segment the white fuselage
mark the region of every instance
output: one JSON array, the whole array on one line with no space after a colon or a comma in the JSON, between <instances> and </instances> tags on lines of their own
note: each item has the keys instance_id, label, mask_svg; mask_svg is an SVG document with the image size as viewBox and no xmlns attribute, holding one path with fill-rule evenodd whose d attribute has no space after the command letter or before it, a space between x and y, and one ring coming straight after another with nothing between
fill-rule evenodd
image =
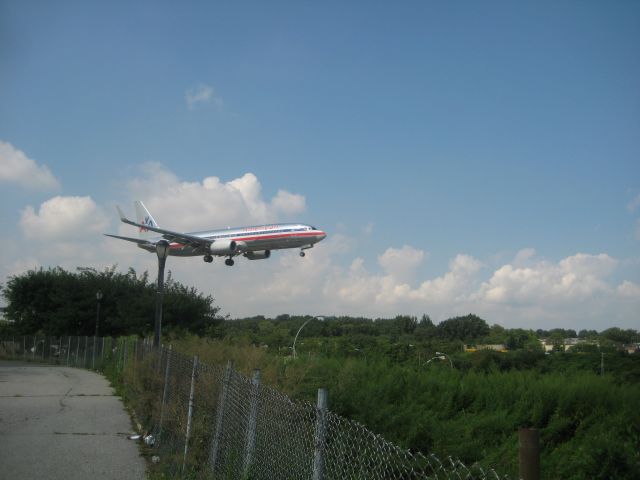
<instances>
[{"instance_id":1,"label":"white fuselage","mask_svg":"<svg viewBox=\"0 0 640 480\"><path fill-rule=\"evenodd\" d=\"M242 252L248 252L267 251L280 249L310 247L325 238L326 233L312 226L303 224L272 224L266 225L222 229L202 232L195 232L188 234L215 242L223 242L234 241L242 245ZM209 253L200 248L171 241L169 255L176 256L196 256ZM155 252L155 247L147 245L138 245L149 252ZM156 240L161 240L160 235Z\"/></svg>"}]
</instances>

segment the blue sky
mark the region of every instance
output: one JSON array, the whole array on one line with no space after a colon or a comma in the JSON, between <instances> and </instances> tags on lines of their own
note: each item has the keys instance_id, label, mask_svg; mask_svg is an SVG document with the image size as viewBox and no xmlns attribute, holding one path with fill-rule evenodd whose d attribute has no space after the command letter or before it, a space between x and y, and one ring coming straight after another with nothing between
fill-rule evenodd
<instances>
[{"instance_id":1,"label":"blue sky","mask_svg":"<svg viewBox=\"0 0 640 480\"><path fill-rule=\"evenodd\" d=\"M291 313L387 315L428 313L436 320L471 311L504 326L640 327L640 56L640 3L636 2L195 2L3 2L0 6L0 196L5 243L0 270L2 278L35 266L118 265L153 270L153 257L101 237L102 231L133 233L117 224L112 205L142 198L163 226L196 230L245 222L300 220L323 227L331 235L304 259L281 251L268 262L245 262L233 271L192 259L170 265L177 279L212 294L230 315ZM277 208L277 192L294 194L290 208ZM220 180L212 189L204 186L209 176Z\"/></svg>"}]
</instances>

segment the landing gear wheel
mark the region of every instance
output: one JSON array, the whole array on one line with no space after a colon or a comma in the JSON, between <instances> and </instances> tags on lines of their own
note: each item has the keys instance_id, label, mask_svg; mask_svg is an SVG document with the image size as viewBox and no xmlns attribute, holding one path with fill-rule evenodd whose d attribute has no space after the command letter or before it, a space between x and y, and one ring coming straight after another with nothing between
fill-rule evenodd
<instances>
[{"instance_id":1,"label":"landing gear wheel","mask_svg":"<svg viewBox=\"0 0 640 480\"><path fill-rule=\"evenodd\" d=\"M225 260L225 264L228 266L233 266L234 264L234 260L231 258L229 258Z\"/></svg>"},{"instance_id":2,"label":"landing gear wheel","mask_svg":"<svg viewBox=\"0 0 640 480\"><path fill-rule=\"evenodd\" d=\"M305 257L305 253L306 252L302 251L299 253L300 257Z\"/></svg>"},{"instance_id":3,"label":"landing gear wheel","mask_svg":"<svg viewBox=\"0 0 640 480\"><path fill-rule=\"evenodd\" d=\"M213 261L213 257L210 255L205 255L203 258L204 262L209 263L211 263Z\"/></svg>"}]
</instances>

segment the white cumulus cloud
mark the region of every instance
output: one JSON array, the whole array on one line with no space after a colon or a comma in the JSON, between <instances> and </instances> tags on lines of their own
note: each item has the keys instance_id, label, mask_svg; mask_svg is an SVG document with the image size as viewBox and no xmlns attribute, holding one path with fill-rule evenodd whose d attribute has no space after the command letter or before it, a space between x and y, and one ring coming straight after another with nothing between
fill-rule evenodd
<instances>
[{"instance_id":1,"label":"white cumulus cloud","mask_svg":"<svg viewBox=\"0 0 640 480\"><path fill-rule=\"evenodd\" d=\"M11 183L15 183L28 188L49 190L59 188L60 184L46 165L38 165L34 160L29 158L26 154L9 143L0 140L0 181Z\"/></svg>"},{"instance_id":2,"label":"white cumulus cloud","mask_svg":"<svg viewBox=\"0 0 640 480\"><path fill-rule=\"evenodd\" d=\"M174 174L158 164L145 164L143 176L130 182L129 187L131 198L142 200L160 224L170 229L191 230L275 222L280 220L281 216L302 213L305 208L305 196L281 190L271 199L264 199L262 195L262 185L253 173L247 173L235 179L225 182L214 176L207 177L200 181L190 182L181 180Z\"/></svg>"},{"instance_id":3,"label":"white cumulus cloud","mask_svg":"<svg viewBox=\"0 0 640 480\"><path fill-rule=\"evenodd\" d=\"M618 262L607 254L592 255L579 253L562 260L556 264L547 262L540 262L530 267L519 267L508 264L497 269L489 280L483 284L474 297L484 301L508 304L543 304L547 302L557 302L561 303L574 302L590 298L594 295L608 291L612 288L606 281L606 277L614 270Z\"/></svg>"},{"instance_id":4,"label":"white cumulus cloud","mask_svg":"<svg viewBox=\"0 0 640 480\"><path fill-rule=\"evenodd\" d=\"M286 215L293 215L305 211L306 206L305 197L298 194L293 194L280 189L270 203L275 212L280 212Z\"/></svg>"},{"instance_id":5,"label":"white cumulus cloud","mask_svg":"<svg viewBox=\"0 0 640 480\"><path fill-rule=\"evenodd\" d=\"M185 94L185 98L188 108L192 110L199 104L214 104L216 107L221 108L224 102L220 97L216 95L213 87L205 84L201 84L188 89Z\"/></svg>"},{"instance_id":6,"label":"white cumulus cloud","mask_svg":"<svg viewBox=\"0 0 640 480\"><path fill-rule=\"evenodd\" d=\"M627 299L632 299L640 302L640 285L636 283L629 281L625 281L617 287L617 291L620 296Z\"/></svg>"},{"instance_id":7,"label":"white cumulus cloud","mask_svg":"<svg viewBox=\"0 0 640 480\"><path fill-rule=\"evenodd\" d=\"M32 206L28 206L22 211L20 225L25 236L30 239L47 239L81 238L104 231L108 223L104 214L90 197L65 196L57 196L42 203L37 212Z\"/></svg>"},{"instance_id":8,"label":"white cumulus cloud","mask_svg":"<svg viewBox=\"0 0 640 480\"><path fill-rule=\"evenodd\" d=\"M412 279L416 268L422 263L425 258L425 253L421 250L412 247L405 244L401 249L392 248L388 248L383 254L378 257L378 262L387 274L392 276L399 281L408 282Z\"/></svg>"}]
</instances>

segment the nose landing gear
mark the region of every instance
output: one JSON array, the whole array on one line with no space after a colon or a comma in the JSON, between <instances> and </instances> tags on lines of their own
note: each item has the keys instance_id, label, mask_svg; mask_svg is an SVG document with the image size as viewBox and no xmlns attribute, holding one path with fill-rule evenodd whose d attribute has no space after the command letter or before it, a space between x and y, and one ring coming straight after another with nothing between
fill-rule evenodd
<instances>
[{"instance_id":1,"label":"nose landing gear","mask_svg":"<svg viewBox=\"0 0 640 480\"><path fill-rule=\"evenodd\" d=\"M304 250L306 250L314 247L312 246L314 245L309 245L307 246L301 247L299 254L300 257L305 257L305 253Z\"/></svg>"}]
</instances>

